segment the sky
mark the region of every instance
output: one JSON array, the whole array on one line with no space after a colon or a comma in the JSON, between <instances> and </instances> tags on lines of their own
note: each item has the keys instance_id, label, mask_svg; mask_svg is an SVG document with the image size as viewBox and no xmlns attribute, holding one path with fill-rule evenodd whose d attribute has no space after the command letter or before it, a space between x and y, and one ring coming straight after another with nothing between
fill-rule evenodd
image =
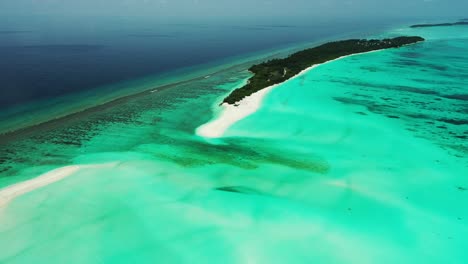
<instances>
[{"instance_id":1,"label":"sky","mask_svg":"<svg viewBox=\"0 0 468 264\"><path fill-rule=\"evenodd\" d=\"M167 20L180 19L250 19L280 17L287 18L310 17L323 18L350 17L446 17L450 16L463 18L468 17L468 0L463 0L0 0L0 15L29 15L33 14L63 16L79 15L133 16L148 17Z\"/></svg>"}]
</instances>

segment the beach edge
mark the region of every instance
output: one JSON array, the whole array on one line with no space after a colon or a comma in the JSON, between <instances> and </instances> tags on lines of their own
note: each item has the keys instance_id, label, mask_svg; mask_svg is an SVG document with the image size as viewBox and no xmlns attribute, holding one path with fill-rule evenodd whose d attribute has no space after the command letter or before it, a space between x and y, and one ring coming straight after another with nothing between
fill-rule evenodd
<instances>
[{"instance_id":1,"label":"beach edge","mask_svg":"<svg viewBox=\"0 0 468 264\"><path fill-rule=\"evenodd\" d=\"M195 134L203 138L210 139L222 138L227 130L235 124L253 114L258 110L259 110L265 97L275 88L283 84L295 79L319 66L339 60L349 57L383 51L384 50L376 50L343 56L337 58L323 63L313 65L303 70L294 76L284 82L267 87L252 94L244 98L240 101L233 105L226 103L221 104L222 109L219 114L206 123L196 127Z\"/></svg>"}]
</instances>

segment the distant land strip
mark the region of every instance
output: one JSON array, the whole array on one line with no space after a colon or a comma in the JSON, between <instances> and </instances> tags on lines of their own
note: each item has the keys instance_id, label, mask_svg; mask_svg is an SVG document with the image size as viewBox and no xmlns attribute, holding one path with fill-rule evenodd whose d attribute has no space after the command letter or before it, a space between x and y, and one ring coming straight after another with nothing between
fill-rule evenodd
<instances>
[{"instance_id":1,"label":"distant land strip","mask_svg":"<svg viewBox=\"0 0 468 264\"><path fill-rule=\"evenodd\" d=\"M462 21L451 23L447 23L429 24L418 24L410 26L412 28L416 28L433 27L440 27L455 26L468 25L468 19L462 19Z\"/></svg>"},{"instance_id":2,"label":"distant land strip","mask_svg":"<svg viewBox=\"0 0 468 264\"><path fill-rule=\"evenodd\" d=\"M304 70L314 65L319 64L345 56L378 50L402 47L402 46L424 41L424 38L417 36L405 36L389 39L378 40L374 39L369 40L361 39L354 39L331 42L295 53L286 58L270 60L250 67L249 71L255 75L249 79L247 85L235 90L223 100L223 103L231 104L235 104L244 98L258 91L273 85L281 83L295 76Z\"/></svg>"}]
</instances>

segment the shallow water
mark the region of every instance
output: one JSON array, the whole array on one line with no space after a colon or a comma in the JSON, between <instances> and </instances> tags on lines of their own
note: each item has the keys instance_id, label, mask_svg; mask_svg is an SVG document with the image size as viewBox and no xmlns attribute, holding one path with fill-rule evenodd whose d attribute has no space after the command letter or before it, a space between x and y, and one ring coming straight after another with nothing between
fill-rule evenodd
<instances>
[{"instance_id":1,"label":"shallow water","mask_svg":"<svg viewBox=\"0 0 468 264\"><path fill-rule=\"evenodd\" d=\"M264 59L269 55L285 54L287 50L303 45L334 39L348 35L365 36L386 26L393 25L399 21L386 20L376 23L368 23L364 21L320 21L312 18L305 23L294 21L284 21L266 22L261 20L236 22L220 21L216 22L168 23L157 19L96 17L92 16L81 17L77 16L54 18L45 16L13 17L7 15L0 17L0 73L0 134L42 122L103 103L123 96L147 90L161 85L210 74L220 68L225 69L231 64L236 65L243 61L252 61L259 58Z\"/></svg>"},{"instance_id":2,"label":"shallow water","mask_svg":"<svg viewBox=\"0 0 468 264\"><path fill-rule=\"evenodd\" d=\"M287 82L272 91L259 111L231 127L223 139L205 140L194 135L194 129L210 119L222 96L244 82L249 75L244 64L206 78L126 99L118 103L57 123L51 123L9 140L2 158L0 186L6 186L64 164L95 164L118 162L113 168L84 169L62 181L19 197L0 211L0 263L126 263L130 262L209 263L462 263L467 261L468 179L467 154L466 91L468 33L455 28L401 29L384 34L416 34L428 38L427 42L402 48L350 57L319 66L301 77Z\"/></svg>"}]
</instances>

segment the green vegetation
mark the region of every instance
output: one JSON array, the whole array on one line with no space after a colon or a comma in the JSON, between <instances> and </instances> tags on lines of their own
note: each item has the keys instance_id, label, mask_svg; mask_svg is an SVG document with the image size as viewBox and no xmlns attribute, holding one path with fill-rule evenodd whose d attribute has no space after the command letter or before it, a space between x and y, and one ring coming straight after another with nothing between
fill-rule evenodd
<instances>
[{"instance_id":1,"label":"green vegetation","mask_svg":"<svg viewBox=\"0 0 468 264\"><path fill-rule=\"evenodd\" d=\"M249 79L248 84L241 88L234 90L229 96L224 99L223 103L233 104L258 91L275 84L281 83L291 78L299 73L303 70L317 64L323 63L343 56L377 50L392 48L397 48L406 45L424 41L421 37L414 36L412 37L399 37L391 39L375 40L354 39L327 43L320 46L295 53L284 59L276 59L252 66L249 70L255 75Z\"/></svg>"},{"instance_id":2,"label":"green vegetation","mask_svg":"<svg viewBox=\"0 0 468 264\"><path fill-rule=\"evenodd\" d=\"M451 26L468 25L468 21L464 19L462 21L453 23L448 23L430 24L419 24L410 26L411 28L415 28L432 27L436 27Z\"/></svg>"}]
</instances>

